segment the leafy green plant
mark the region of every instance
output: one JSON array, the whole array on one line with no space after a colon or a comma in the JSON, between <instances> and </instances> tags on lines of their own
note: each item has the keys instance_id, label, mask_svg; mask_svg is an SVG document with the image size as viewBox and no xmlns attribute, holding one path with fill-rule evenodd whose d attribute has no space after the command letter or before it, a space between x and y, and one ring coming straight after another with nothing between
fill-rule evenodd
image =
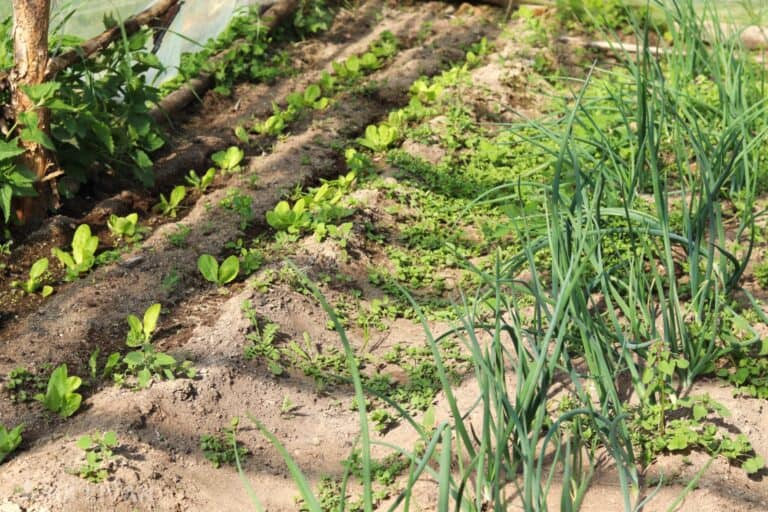
<instances>
[{"instance_id":1,"label":"leafy green plant","mask_svg":"<svg viewBox=\"0 0 768 512\"><path fill-rule=\"evenodd\" d=\"M194 170L190 170L188 174L185 178L186 183L194 188L198 193L203 194L214 181L216 174L216 168L209 168L201 178Z\"/></svg>"},{"instance_id":2,"label":"leafy green plant","mask_svg":"<svg viewBox=\"0 0 768 512\"><path fill-rule=\"evenodd\" d=\"M82 378L75 376L68 376L67 364L62 364L53 371L50 376L45 394L40 393L35 396L35 399L41 402L50 411L56 413L63 418L71 416L79 409L82 401L82 395L76 392L80 387L82 383Z\"/></svg>"},{"instance_id":3,"label":"leafy green plant","mask_svg":"<svg viewBox=\"0 0 768 512\"><path fill-rule=\"evenodd\" d=\"M262 122L256 122L253 127L253 129L257 134L272 136L277 136L281 134L285 128L287 123L287 116L281 111L277 110L275 113Z\"/></svg>"},{"instance_id":4,"label":"leafy green plant","mask_svg":"<svg viewBox=\"0 0 768 512\"><path fill-rule=\"evenodd\" d=\"M198 258L198 268L205 279L220 286L227 284L235 279L238 275L240 266L238 257L233 255L226 258L220 265L212 255L204 254Z\"/></svg>"},{"instance_id":5,"label":"leafy green plant","mask_svg":"<svg viewBox=\"0 0 768 512\"><path fill-rule=\"evenodd\" d=\"M328 30L328 29L333 18L333 14L325 0L300 0L299 4L294 15L293 24L296 29L301 35L314 34Z\"/></svg>"},{"instance_id":6,"label":"leafy green plant","mask_svg":"<svg viewBox=\"0 0 768 512\"><path fill-rule=\"evenodd\" d=\"M44 278L48 270L49 262L48 258L40 258L30 267L29 276L25 282L15 281L11 282L11 287L17 287L27 293L32 294L40 291L42 297L46 297L52 294L54 290L52 286L44 284Z\"/></svg>"},{"instance_id":7,"label":"leafy green plant","mask_svg":"<svg viewBox=\"0 0 768 512\"><path fill-rule=\"evenodd\" d=\"M352 83L361 78L363 75L362 63L360 58L356 56L352 56L341 62L333 62L332 67L337 78L342 82L348 84Z\"/></svg>"},{"instance_id":8,"label":"leafy green plant","mask_svg":"<svg viewBox=\"0 0 768 512\"><path fill-rule=\"evenodd\" d=\"M145 311L141 320L136 316L132 314L128 315L127 320L129 327L129 331L126 338L126 344L130 347L135 347L140 346L146 343L151 343L153 334L157 326L162 307L161 303L155 303L148 307Z\"/></svg>"},{"instance_id":9,"label":"leafy green plant","mask_svg":"<svg viewBox=\"0 0 768 512\"><path fill-rule=\"evenodd\" d=\"M286 231L289 233L297 234L311 226L311 218L306 206L306 202L303 198L296 201L292 208L287 201L280 201L273 210L266 213L266 219L268 224L277 231Z\"/></svg>"},{"instance_id":10,"label":"leafy green plant","mask_svg":"<svg viewBox=\"0 0 768 512\"><path fill-rule=\"evenodd\" d=\"M286 99L290 108L294 108L298 113L305 109L312 109L321 110L326 108L329 103L329 99L322 96L322 90L320 86L316 84L311 84L302 92L296 92L289 95Z\"/></svg>"},{"instance_id":11,"label":"leafy green plant","mask_svg":"<svg viewBox=\"0 0 768 512\"><path fill-rule=\"evenodd\" d=\"M137 227L138 219L138 213L134 213L122 217L114 214L111 214L107 222L108 227L113 236L120 239L133 240L137 239L141 233Z\"/></svg>"},{"instance_id":12,"label":"leafy green plant","mask_svg":"<svg viewBox=\"0 0 768 512\"><path fill-rule=\"evenodd\" d=\"M70 253L64 251L59 248L53 248L52 253L66 268L66 280L72 280L77 279L81 274L89 271L95 265L95 253L98 247L99 241L98 237L92 235L90 227L86 224L81 224L76 230L74 234L71 246L72 252Z\"/></svg>"},{"instance_id":13,"label":"leafy green plant","mask_svg":"<svg viewBox=\"0 0 768 512\"><path fill-rule=\"evenodd\" d=\"M280 363L281 356L281 352L275 345L276 336L279 330L279 325L274 323L268 322L261 327L251 302L246 299L241 306L242 311L250 321L251 325L251 330L245 337L251 342L244 350L244 357L249 360L257 358L265 358L269 369L274 375L280 375L285 371Z\"/></svg>"},{"instance_id":14,"label":"leafy green plant","mask_svg":"<svg viewBox=\"0 0 768 512\"><path fill-rule=\"evenodd\" d=\"M22 443L22 434L24 429L24 425L19 425L9 431L4 425L0 425L0 464Z\"/></svg>"},{"instance_id":15,"label":"leafy green plant","mask_svg":"<svg viewBox=\"0 0 768 512\"><path fill-rule=\"evenodd\" d=\"M157 351L152 343L152 337L156 329L162 306L158 302L147 308L141 320L135 315L128 315L129 332L126 337L126 345L131 348L139 349L128 352L122 359L127 374L135 376L137 380L137 388L142 389L149 387L154 379L162 380L163 379L172 380L178 375L183 375L189 378L195 377L196 373L190 362L186 361L180 364L171 355ZM115 376L118 383L123 383L124 375L116 372Z\"/></svg>"},{"instance_id":16,"label":"leafy green plant","mask_svg":"<svg viewBox=\"0 0 768 512\"><path fill-rule=\"evenodd\" d=\"M259 270L263 265L266 259L264 253L256 247L246 247L241 238L234 242L228 242L225 246L226 248L235 250L239 253L240 269L244 275L248 276Z\"/></svg>"},{"instance_id":17,"label":"leafy green plant","mask_svg":"<svg viewBox=\"0 0 768 512\"><path fill-rule=\"evenodd\" d=\"M82 478L92 483L100 483L108 478L110 463L114 455L113 449L119 445L117 434L113 431L108 431L100 435L85 435L80 437L77 442L77 446L85 452L85 461L75 472Z\"/></svg>"},{"instance_id":18,"label":"leafy green plant","mask_svg":"<svg viewBox=\"0 0 768 512\"><path fill-rule=\"evenodd\" d=\"M224 174L238 172L242 169L240 165L244 158L245 154L243 150L236 146L232 146L225 150L214 153L211 157L213 161Z\"/></svg>"},{"instance_id":19,"label":"leafy green plant","mask_svg":"<svg viewBox=\"0 0 768 512\"><path fill-rule=\"evenodd\" d=\"M239 418L233 418L228 428L223 429L223 435L219 435L205 434L200 436L200 448L206 458L212 463L215 468L219 468L223 464L234 464L241 459L247 456L250 452L244 447L237 445L236 435L239 422Z\"/></svg>"},{"instance_id":20,"label":"leafy green plant","mask_svg":"<svg viewBox=\"0 0 768 512\"><path fill-rule=\"evenodd\" d=\"M253 220L254 215L252 206L253 200L251 196L246 194L241 193L238 189L230 189L227 193L226 197L219 202L220 206L235 212L240 216L240 229L245 230L250 222Z\"/></svg>"},{"instance_id":21,"label":"leafy green plant","mask_svg":"<svg viewBox=\"0 0 768 512\"><path fill-rule=\"evenodd\" d=\"M161 193L160 198L160 202L153 208L163 215L173 218L177 217L177 210L186 196L186 187L182 185L178 185L172 189L168 199Z\"/></svg>"},{"instance_id":22,"label":"leafy green plant","mask_svg":"<svg viewBox=\"0 0 768 512\"><path fill-rule=\"evenodd\" d=\"M370 125L366 128L365 137L357 139L358 144L375 152L381 152L386 150L400 137L397 129L392 127L387 124L382 124L378 126L374 125Z\"/></svg>"}]
</instances>

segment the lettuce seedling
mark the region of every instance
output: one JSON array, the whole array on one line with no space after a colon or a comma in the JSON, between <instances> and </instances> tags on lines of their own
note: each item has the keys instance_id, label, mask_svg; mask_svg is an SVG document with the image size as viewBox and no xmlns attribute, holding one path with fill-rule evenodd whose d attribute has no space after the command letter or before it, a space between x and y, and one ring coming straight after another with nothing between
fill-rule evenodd
<instances>
[{"instance_id":1,"label":"lettuce seedling","mask_svg":"<svg viewBox=\"0 0 768 512\"><path fill-rule=\"evenodd\" d=\"M99 241L98 236L92 236L90 227L86 224L82 224L76 230L72 242L72 252L68 253L58 248L53 248L52 253L66 268L66 280L73 280L78 278L81 274L89 271L95 263L95 253L98 247Z\"/></svg>"},{"instance_id":2,"label":"lettuce seedling","mask_svg":"<svg viewBox=\"0 0 768 512\"><path fill-rule=\"evenodd\" d=\"M53 293L53 287L43 284L44 277L49 265L49 260L46 258L40 258L31 266L28 279L22 282L14 281L11 284L12 287L17 287L27 293L32 294L40 291L43 298L45 298Z\"/></svg>"},{"instance_id":3,"label":"lettuce seedling","mask_svg":"<svg viewBox=\"0 0 768 512\"><path fill-rule=\"evenodd\" d=\"M4 425L0 425L0 463L20 445L22 440L22 434L24 427L22 424L8 431Z\"/></svg>"},{"instance_id":4,"label":"lettuce seedling","mask_svg":"<svg viewBox=\"0 0 768 512\"><path fill-rule=\"evenodd\" d=\"M156 328L160 313L162 307L160 303L155 303L147 308L141 321L137 316L130 313L127 318L130 329L127 335L126 342L127 346L132 347L138 347L147 343L151 343L152 335Z\"/></svg>"},{"instance_id":5,"label":"lettuce seedling","mask_svg":"<svg viewBox=\"0 0 768 512\"><path fill-rule=\"evenodd\" d=\"M287 201L280 201L273 210L266 213L266 220L271 227L278 231L285 231L296 234L310 227L311 223L311 219L305 199L301 198L296 202L292 208Z\"/></svg>"},{"instance_id":6,"label":"lettuce seedling","mask_svg":"<svg viewBox=\"0 0 768 512\"><path fill-rule=\"evenodd\" d=\"M82 396L75 391L81 386L82 382L81 378L76 376L68 376L68 372L66 364L62 364L51 373L48 383L47 389L45 394L36 394L35 399L42 402L45 407L50 411L59 414L60 417L65 418L73 415L79 408L82 401Z\"/></svg>"},{"instance_id":7,"label":"lettuce seedling","mask_svg":"<svg viewBox=\"0 0 768 512\"><path fill-rule=\"evenodd\" d=\"M214 153L211 158L216 165L225 173L239 172L241 168L240 165L245 155L244 151L236 146L230 146L227 150Z\"/></svg>"},{"instance_id":8,"label":"lettuce seedling","mask_svg":"<svg viewBox=\"0 0 768 512\"><path fill-rule=\"evenodd\" d=\"M316 84L310 84L304 92L298 92L290 94L287 98L287 101L289 105L299 112L309 108L320 110L325 109L329 103L329 99L325 97L322 97L322 91L320 86Z\"/></svg>"},{"instance_id":9,"label":"lettuce seedling","mask_svg":"<svg viewBox=\"0 0 768 512\"><path fill-rule=\"evenodd\" d=\"M135 212L123 217L111 214L107 222L107 226L114 237L121 239L134 240L138 234L137 226L138 220L138 213Z\"/></svg>"},{"instance_id":10,"label":"lettuce seedling","mask_svg":"<svg viewBox=\"0 0 768 512\"><path fill-rule=\"evenodd\" d=\"M213 183L216 173L216 169L212 167L208 169L202 177L198 176L194 170L190 170L185 179L187 183L200 193L202 194L206 192L207 188Z\"/></svg>"},{"instance_id":11,"label":"lettuce seedling","mask_svg":"<svg viewBox=\"0 0 768 512\"><path fill-rule=\"evenodd\" d=\"M206 254L202 254L198 260L198 268L205 279L220 286L222 286L234 280L237 276L239 272L239 261L236 255L230 256L223 261L220 266L213 256Z\"/></svg>"},{"instance_id":12,"label":"lettuce seedling","mask_svg":"<svg viewBox=\"0 0 768 512\"><path fill-rule=\"evenodd\" d=\"M162 304L156 303L147 308L141 321L134 315L128 315L129 332L126 338L126 346L139 349L128 353L122 358L128 373L137 377L137 387L141 389L148 388L154 378L171 380L175 378L176 373L180 371L190 377L195 376L195 370L188 361L179 365L174 357L162 352L158 352L152 344L152 337L157 326ZM121 383L125 375L115 373L116 380Z\"/></svg>"},{"instance_id":13,"label":"lettuce seedling","mask_svg":"<svg viewBox=\"0 0 768 512\"><path fill-rule=\"evenodd\" d=\"M386 124L382 124L378 126L374 125L370 125L366 128L365 137L363 138L358 138L357 141L360 145L369 149L375 152L379 152L384 151L398 139L399 133L397 129Z\"/></svg>"},{"instance_id":14,"label":"lettuce seedling","mask_svg":"<svg viewBox=\"0 0 768 512\"><path fill-rule=\"evenodd\" d=\"M178 185L172 190L168 199L162 193L160 196L160 203L155 205L154 209L164 215L175 218L177 214L177 209L186 196L186 188L182 185Z\"/></svg>"}]
</instances>

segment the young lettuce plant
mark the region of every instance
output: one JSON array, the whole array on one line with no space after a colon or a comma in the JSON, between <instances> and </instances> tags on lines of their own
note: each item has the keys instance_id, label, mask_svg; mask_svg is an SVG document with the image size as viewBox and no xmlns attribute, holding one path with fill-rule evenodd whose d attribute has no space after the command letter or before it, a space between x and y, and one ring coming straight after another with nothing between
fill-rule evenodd
<instances>
[{"instance_id":1,"label":"young lettuce plant","mask_svg":"<svg viewBox=\"0 0 768 512\"><path fill-rule=\"evenodd\" d=\"M227 150L214 153L211 157L213 161L225 174L238 172L242 169L240 165L245 155L243 150L236 146L230 146Z\"/></svg>"},{"instance_id":2,"label":"young lettuce plant","mask_svg":"<svg viewBox=\"0 0 768 512\"><path fill-rule=\"evenodd\" d=\"M216 169L212 167L208 169L202 177L198 176L194 170L190 170L185 179L188 184L201 194L204 194L209 186L213 183L216 173Z\"/></svg>"},{"instance_id":3,"label":"young lettuce plant","mask_svg":"<svg viewBox=\"0 0 768 512\"><path fill-rule=\"evenodd\" d=\"M220 265L212 255L204 254L198 258L198 268L205 279L220 286L227 284L235 279L239 272L239 260L237 256L233 255L225 259Z\"/></svg>"},{"instance_id":4,"label":"young lettuce plant","mask_svg":"<svg viewBox=\"0 0 768 512\"><path fill-rule=\"evenodd\" d=\"M81 224L76 230L72 242L72 252L68 253L58 248L53 248L52 253L66 268L66 275L65 279L69 281L76 279L83 273L87 272L95 265L95 253L98 247L99 241L98 237L92 235L90 227L86 224Z\"/></svg>"},{"instance_id":5,"label":"young lettuce plant","mask_svg":"<svg viewBox=\"0 0 768 512\"><path fill-rule=\"evenodd\" d=\"M163 215L175 218L177 214L177 209L186 196L186 189L184 185L179 185L173 188L167 200L163 193L160 196L160 202L153 208Z\"/></svg>"},{"instance_id":6,"label":"young lettuce plant","mask_svg":"<svg viewBox=\"0 0 768 512\"><path fill-rule=\"evenodd\" d=\"M137 227L138 219L138 213L133 213L123 217L111 214L106 224L113 236L118 239L131 241L137 239L139 235L139 231Z\"/></svg>"},{"instance_id":7,"label":"young lettuce plant","mask_svg":"<svg viewBox=\"0 0 768 512\"><path fill-rule=\"evenodd\" d=\"M163 380L161 379L173 380L179 371L191 378L195 376L195 371L189 362L185 362L179 365L174 357L156 350L152 342L152 337L157 325L162 305L156 303L147 308L141 320L134 315L128 315L127 319L129 326L129 331L126 338L126 346L139 349L127 353L123 359L129 374L137 376L137 388L142 389L149 387L154 379Z\"/></svg>"},{"instance_id":8,"label":"young lettuce plant","mask_svg":"<svg viewBox=\"0 0 768 512\"><path fill-rule=\"evenodd\" d=\"M42 297L47 297L53 293L53 287L43 284L44 278L49 266L49 260L46 258L40 258L31 266L28 279L22 282L14 281L11 284L12 287L17 287L29 294L33 294L40 291Z\"/></svg>"},{"instance_id":9,"label":"young lettuce plant","mask_svg":"<svg viewBox=\"0 0 768 512\"><path fill-rule=\"evenodd\" d=\"M306 200L302 198L296 201L292 209L287 201L280 201L273 210L266 213L266 220L271 227L278 231L287 231L288 233L297 234L311 226L311 218L307 208Z\"/></svg>"},{"instance_id":10,"label":"young lettuce plant","mask_svg":"<svg viewBox=\"0 0 768 512\"><path fill-rule=\"evenodd\" d=\"M82 383L82 378L75 376L69 376L66 364L62 364L53 371L50 376L45 394L40 393L35 396L35 399L41 402L50 411L56 413L62 418L66 418L73 415L80 407L82 400L82 395L76 392L80 387Z\"/></svg>"},{"instance_id":11,"label":"young lettuce plant","mask_svg":"<svg viewBox=\"0 0 768 512\"><path fill-rule=\"evenodd\" d=\"M289 105L299 112L305 109L312 109L321 110L326 108L329 103L329 99L322 96L322 91L320 86L316 84L310 84L305 91L292 93L286 98Z\"/></svg>"},{"instance_id":12,"label":"young lettuce plant","mask_svg":"<svg viewBox=\"0 0 768 512\"><path fill-rule=\"evenodd\" d=\"M0 463L20 445L22 440L22 434L24 427L22 424L8 431L4 425L0 425Z\"/></svg>"},{"instance_id":13,"label":"young lettuce plant","mask_svg":"<svg viewBox=\"0 0 768 512\"><path fill-rule=\"evenodd\" d=\"M398 139L399 135L398 129L387 124L382 124L378 126L374 125L370 125L366 128L365 137L357 139L358 144L371 150L374 152L380 152L384 151Z\"/></svg>"}]
</instances>

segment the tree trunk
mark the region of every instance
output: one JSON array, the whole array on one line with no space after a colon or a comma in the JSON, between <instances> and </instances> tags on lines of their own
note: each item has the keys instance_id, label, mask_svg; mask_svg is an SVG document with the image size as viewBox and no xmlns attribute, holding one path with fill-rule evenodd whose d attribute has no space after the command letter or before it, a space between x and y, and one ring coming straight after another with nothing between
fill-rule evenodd
<instances>
[{"instance_id":1,"label":"tree trunk","mask_svg":"<svg viewBox=\"0 0 768 512\"><path fill-rule=\"evenodd\" d=\"M48 38L50 11L50 0L12 0L14 52L15 65L10 75L11 99L12 110L18 121L18 114L35 110L35 106L23 90L23 86L43 83L49 58L48 49ZM30 141L20 142L26 151L19 159L19 163L34 173L37 178L38 198L23 198L16 213L22 222L37 221L41 220L47 209L51 194L46 191L43 180L48 170L52 165L52 158L48 151L38 143ZM47 109L37 109L38 119L38 128L49 133L50 114Z\"/></svg>"}]
</instances>

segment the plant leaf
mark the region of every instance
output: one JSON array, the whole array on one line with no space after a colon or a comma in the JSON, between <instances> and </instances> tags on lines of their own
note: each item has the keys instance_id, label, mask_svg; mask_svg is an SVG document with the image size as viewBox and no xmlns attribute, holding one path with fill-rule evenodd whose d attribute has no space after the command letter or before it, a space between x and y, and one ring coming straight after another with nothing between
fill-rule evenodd
<instances>
[{"instance_id":1,"label":"plant leaf","mask_svg":"<svg viewBox=\"0 0 768 512\"><path fill-rule=\"evenodd\" d=\"M217 282L221 285L226 284L234 280L237 276L239 272L239 259L234 254L224 260L219 268Z\"/></svg>"},{"instance_id":2,"label":"plant leaf","mask_svg":"<svg viewBox=\"0 0 768 512\"><path fill-rule=\"evenodd\" d=\"M198 268L205 279L216 284L218 281L219 265L214 257L207 254L203 254L198 259Z\"/></svg>"}]
</instances>

